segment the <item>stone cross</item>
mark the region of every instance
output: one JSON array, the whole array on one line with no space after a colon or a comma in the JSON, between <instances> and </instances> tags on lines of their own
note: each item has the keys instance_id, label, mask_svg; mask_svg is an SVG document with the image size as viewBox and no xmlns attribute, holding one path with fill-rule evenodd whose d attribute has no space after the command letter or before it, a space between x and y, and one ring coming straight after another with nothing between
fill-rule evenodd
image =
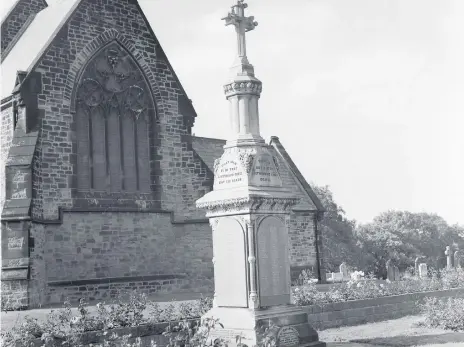
<instances>
[{"instance_id":1,"label":"stone cross","mask_svg":"<svg viewBox=\"0 0 464 347\"><path fill-rule=\"evenodd\" d=\"M246 55L246 46L245 33L254 29L258 25L253 16L245 17L244 10L248 5L242 0L238 0L236 5L232 6L231 9L232 9L230 13L228 13L227 17L222 18L222 20L225 20L225 25L234 25L237 35L237 46L238 56L242 64L249 64Z\"/></svg>"},{"instance_id":2,"label":"stone cross","mask_svg":"<svg viewBox=\"0 0 464 347\"><path fill-rule=\"evenodd\" d=\"M446 256L447 262L447 266L446 264L447 269L451 269L452 267L452 252L450 250L450 246L446 246L445 254Z\"/></svg>"}]
</instances>

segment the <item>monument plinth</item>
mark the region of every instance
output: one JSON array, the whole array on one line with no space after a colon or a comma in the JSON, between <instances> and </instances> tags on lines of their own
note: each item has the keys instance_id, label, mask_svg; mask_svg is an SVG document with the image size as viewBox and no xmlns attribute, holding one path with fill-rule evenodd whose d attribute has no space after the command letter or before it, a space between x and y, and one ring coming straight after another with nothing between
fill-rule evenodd
<instances>
[{"instance_id":1,"label":"monument plinth","mask_svg":"<svg viewBox=\"0 0 464 347\"><path fill-rule=\"evenodd\" d=\"M277 159L269 146L260 135L258 101L263 85L254 75L254 70L246 56L245 32L253 30L257 24L252 17L245 17L244 10L248 5L239 0L225 19L227 25L234 25L237 33L238 54L231 70L231 77L224 87L225 94L230 106L230 120L233 134L224 147L224 154L214 162L214 183L213 190L197 201L197 207L205 210L213 231L213 257L215 290L213 307L205 316L219 319L224 327L213 332L214 337L222 337L228 340L229 345L234 345L236 336L241 335L241 343L251 347L258 344L263 336L259 332L261 328L272 324L278 345L287 347L306 346L324 347L325 343L319 341L317 332L309 325L306 313L300 308L291 304L290 270L288 233L291 208L299 202L299 198L283 186Z\"/></svg>"}]
</instances>

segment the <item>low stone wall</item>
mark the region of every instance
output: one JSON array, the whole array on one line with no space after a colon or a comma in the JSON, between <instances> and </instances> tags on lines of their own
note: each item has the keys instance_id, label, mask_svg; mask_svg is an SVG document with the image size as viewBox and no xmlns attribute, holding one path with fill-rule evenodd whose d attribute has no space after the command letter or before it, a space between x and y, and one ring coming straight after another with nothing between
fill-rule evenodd
<instances>
[{"instance_id":1,"label":"low stone wall","mask_svg":"<svg viewBox=\"0 0 464 347\"><path fill-rule=\"evenodd\" d=\"M177 274L173 275L163 275L145 276L96 280L71 281L53 282L48 283L49 292L46 303L52 303L63 302L66 300L73 302L78 302L80 298L85 298L87 302L102 301L116 298L122 294L132 292L136 290L140 293L144 293L148 295L174 292L178 293L192 291L192 286L197 284L192 281L184 274ZM206 286L200 289L207 290Z\"/></svg>"},{"instance_id":2,"label":"low stone wall","mask_svg":"<svg viewBox=\"0 0 464 347\"><path fill-rule=\"evenodd\" d=\"M420 308L419 304L426 297L446 298L447 297L464 297L464 288L459 288L447 290L415 293L361 300L357 300L318 305L306 306L302 307L308 315L308 319L310 323L315 329L320 330L350 325L357 325L371 322L375 322L403 317L409 315L418 314Z\"/></svg>"}]
</instances>

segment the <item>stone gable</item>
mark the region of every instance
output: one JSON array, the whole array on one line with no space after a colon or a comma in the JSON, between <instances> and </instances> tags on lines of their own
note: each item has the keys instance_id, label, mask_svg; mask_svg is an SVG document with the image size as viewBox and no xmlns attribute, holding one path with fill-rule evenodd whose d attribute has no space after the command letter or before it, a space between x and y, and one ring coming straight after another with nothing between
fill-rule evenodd
<instances>
[{"instance_id":1,"label":"stone gable","mask_svg":"<svg viewBox=\"0 0 464 347\"><path fill-rule=\"evenodd\" d=\"M3 60L30 23L35 15L48 6L45 0L19 0L2 21L1 28L1 60Z\"/></svg>"}]
</instances>

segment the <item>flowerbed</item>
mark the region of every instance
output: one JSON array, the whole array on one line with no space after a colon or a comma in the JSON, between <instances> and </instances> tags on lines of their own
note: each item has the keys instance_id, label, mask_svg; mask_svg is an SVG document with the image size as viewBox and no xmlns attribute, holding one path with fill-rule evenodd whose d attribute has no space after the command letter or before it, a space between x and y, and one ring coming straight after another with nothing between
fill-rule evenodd
<instances>
[{"instance_id":1,"label":"flowerbed","mask_svg":"<svg viewBox=\"0 0 464 347\"><path fill-rule=\"evenodd\" d=\"M464 331L464 298L448 298L446 300L435 298L427 298L421 308L422 313L425 315L425 320L424 324L429 327L446 329L456 331Z\"/></svg>"},{"instance_id":2,"label":"flowerbed","mask_svg":"<svg viewBox=\"0 0 464 347\"><path fill-rule=\"evenodd\" d=\"M372 277L365 278L358 276L349 281L333 287L327 292L322 292L318 291L317 286L311 278L305 278L306 274L302 274L304 285L305 286L294 288L292 293L293 301L296 305L302 306L318 304L340 302L389 296L420 292L433 291L464 287L464 269L454 269L450 270L443 270L439 272L432 273L430 277L425 279L411 278L407 278L401 281L383 283L379 283Z\"/></svg>"},{"instance_id":3,"label":"flowerbed","mask_svg":"<svg viewBox=\"0 0 464 347\"><path fill-rule=\"evenodd\" d=\"M104 337L105 342L104 346L112 346L110 342L118 340L117 346L121 345L122 339L129 339L127 335L121 336L112 332L126 328L143 326L152 333L157 333L152 329L155 325L162 328L167 327L156 323L171 322L178 322L200 317L212 307L212 299L208 298L201 299L192 303L182 303L176 308L173 303L162 309L157 303L149 302L146 295L133 292L127 297L121 296L117 303L109 305L102 303L96 304L96 312L90 312L89 307L84 300L80 301L76 314L72 311L70 302L65 302L64 308L52 311L47 317L45 322L40 322L36 319L25 316L24 322L7 332L2 332L1 341L3 346L37 346L37 339L43 340L43 346L54 346L58 340L61 346L81 346L90 338L97 338L86 333L99 331ZM132 346L128 342L122 346Z\"/></svg>"}]
</instances>

